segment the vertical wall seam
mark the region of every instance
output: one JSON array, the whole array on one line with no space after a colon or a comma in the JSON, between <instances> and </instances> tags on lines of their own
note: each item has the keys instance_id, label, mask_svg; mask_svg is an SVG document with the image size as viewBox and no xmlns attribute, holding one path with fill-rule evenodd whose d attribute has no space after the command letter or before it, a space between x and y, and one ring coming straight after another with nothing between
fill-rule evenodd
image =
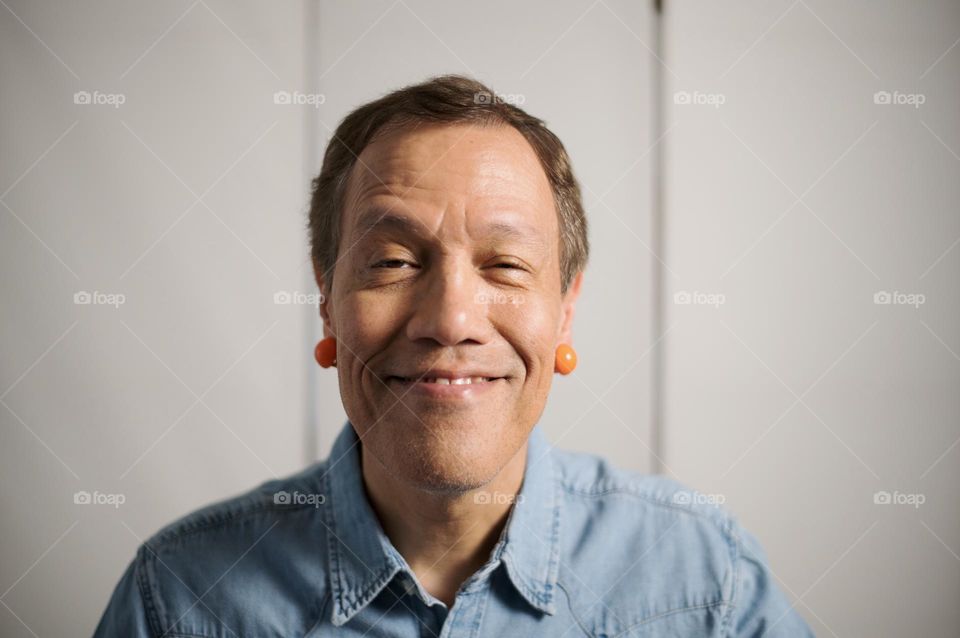
<instances>
[{"instance_id":1,"label":"vertical wall seam","mask_svg":"<svg viewBox=\"0 0 960 638\"><path fill-rule=\"evenodd\" d=\"M305 377L307 386L304 393L306 403L302 453L305 463L309 464L317 460L319 449L319 434L318 393L319 375L317 366L313 362L313 344L318 338L318 316L314 313L315 307L304 303L305 323L303 327L304 354L307 373ZM319 94L319 3L308 0L302 4L304 30L302 47L304 92L312 94ZM319 109L303 109L303 166L301 171L305 194L309 196L309 184L318 165L320 156L318 145ZM313 278L312 267L307 269L304 285L307 291L317 284ZM306 218L302 227L306 230Z\"/></svg>"},{"instance_id":2,"label":"vertical wall seam","mask_svg":"<svg viewBox=\"0 0 960 638\"><path fill-rule=\"evenodd\" d=\"M653 0L653 48L657 56L652 59L651 86L651 103L652 139L659 140L654 148L651 175L651 242L653 247L651 305L651 341L654 345L651 354L652 358L650 390L651 469L656 473L663 473L663 424L662 420L663 392L663 364L661 335L664 323L663 282L664 272L661 262L664 244L663 227L663 154L662 150L664 77L662 64L658 61L663 59L662 33L663 25L663 0Z\"/></svg>"}]
</instances>

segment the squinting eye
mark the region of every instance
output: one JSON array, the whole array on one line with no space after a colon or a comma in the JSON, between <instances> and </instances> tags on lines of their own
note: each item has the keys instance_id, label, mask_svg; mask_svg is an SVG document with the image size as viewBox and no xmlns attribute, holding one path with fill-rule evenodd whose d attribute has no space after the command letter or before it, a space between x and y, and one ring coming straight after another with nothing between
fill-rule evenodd
<instances>
[{"instance_id":1,"label":"squinting eye","mask_svg":"<svg viewBox=\"0 0 960 638\"><path fill-rule=\"evenodd\" d=\"M412 264L401 259L392 259L388 260L384 260L376 263L373 267L376 268L390 268L406 266L411 266Z\"/></svg>"}]
</instances>

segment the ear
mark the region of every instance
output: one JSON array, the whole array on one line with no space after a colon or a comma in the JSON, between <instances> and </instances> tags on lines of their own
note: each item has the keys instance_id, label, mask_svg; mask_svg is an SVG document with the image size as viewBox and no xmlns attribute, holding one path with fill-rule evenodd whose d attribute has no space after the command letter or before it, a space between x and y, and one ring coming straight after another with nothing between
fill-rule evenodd
<instances>
[{"instance_id":1,"label":"ear","mask_svg":"<svg viewBox=\"0 0 960 638\"><path fill-rule=\"evenodd\" d=\"M562 304L562 314L558 337L557 346L561 343L572 344L572 328L575 306L580 294L583 277L582 271L575 276L563 297Z\"/></svg>"},{"instance_id":2,"label":"ear","mask_svg":"<svg viewBox=\"0 0 960 638\"><path fill-rule=\"evenodd\" d=\"M314 259L313 264L314 276L317 283L321 298L319 306L319 314L323 324L323 338L337 336L333 330L334 323L330 293L331 288L328 284L328 279L324 274L318 263Z\"/></svg>"}]
</instances>

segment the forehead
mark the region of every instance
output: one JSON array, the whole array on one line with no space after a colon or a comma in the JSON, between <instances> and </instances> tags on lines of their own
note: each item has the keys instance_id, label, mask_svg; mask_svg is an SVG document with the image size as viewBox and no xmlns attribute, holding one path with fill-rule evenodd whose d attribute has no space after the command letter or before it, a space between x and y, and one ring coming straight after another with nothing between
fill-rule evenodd
<instances>
[{"instance_id":1,"label":"forehead","mask_svg":"<svg viewBox=\"0 0 960 638\"><path fill-rule=\"evenodd\" d=\"M491 217L556 234L557 222L553 196L548 179L534 150L519 131L507 125L482 126L467 124L448 125L420 124L389 132L378 137L363 150L350 175L345 198L343 228L348 231L364 212L374 208L417 217L429 227L434 228L448 220L459 220L466 226L487 223Z\"/></svg>"}]
</instances>

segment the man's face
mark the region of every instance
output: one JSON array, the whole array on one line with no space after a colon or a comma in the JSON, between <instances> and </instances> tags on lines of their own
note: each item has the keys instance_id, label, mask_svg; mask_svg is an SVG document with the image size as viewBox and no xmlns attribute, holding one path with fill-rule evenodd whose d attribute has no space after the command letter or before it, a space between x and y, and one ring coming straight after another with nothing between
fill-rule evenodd
<instances>
[{"instance_id":1,"label":"man's face","mask_svg":"<svg viewBox=\"0 0 960 638\"><path fill-rule=\"evenodd\" d=\"M524 443L543 410L552 379L555 347L568 339L569 322L580 279L567 295L561 295L558 220L550 185L534 151L513 127L423 125L383 135L362 152L348 182L342 216L339 252L332 289L322 310L326 334L338 339L337 364L341 396L349 418L368 452L398 479L422 489L445 492L478 488L493 479Z\"/></svg>"}]
</instances>

